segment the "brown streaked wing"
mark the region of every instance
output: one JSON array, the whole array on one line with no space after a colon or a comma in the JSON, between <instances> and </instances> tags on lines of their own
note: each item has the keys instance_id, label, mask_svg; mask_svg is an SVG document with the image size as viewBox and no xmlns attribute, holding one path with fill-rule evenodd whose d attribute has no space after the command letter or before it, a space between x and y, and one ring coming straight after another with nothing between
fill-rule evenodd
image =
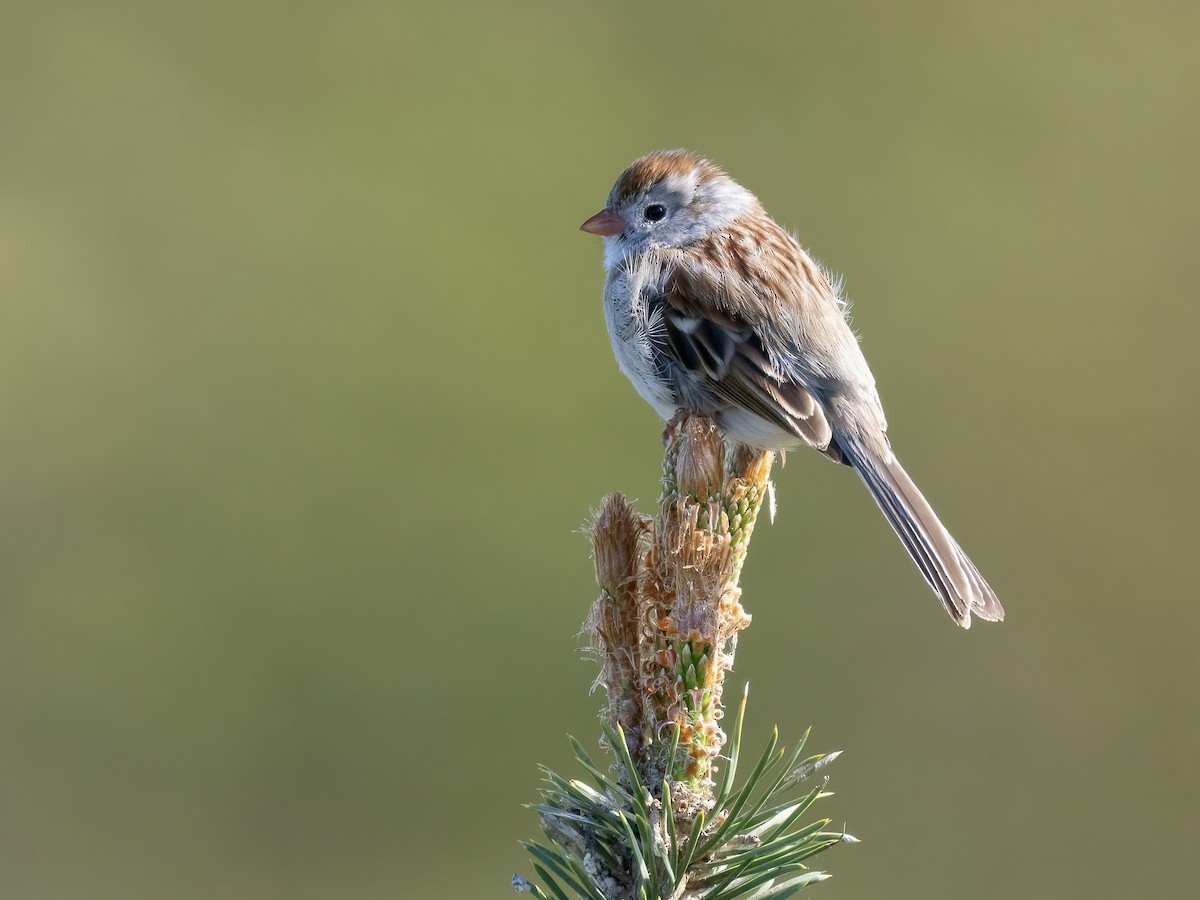
<instances>
[{"instance_id":1,"label":"brown streaked wing","mask_svg":"<svg viewBox=\"0 0 1200 900\"><path fill-rule=\"evenodd\" d=\"M749 411L799 437L811 446L825 451L831 448L832 430L820 405L814 396L800 384L780 378L755 328L724 308L702 301L698 293L688 290L691 280L673 277L668 280L662 295L665 331L668 346L677 363L726 402Z\"/></svg>"}]
</instances>

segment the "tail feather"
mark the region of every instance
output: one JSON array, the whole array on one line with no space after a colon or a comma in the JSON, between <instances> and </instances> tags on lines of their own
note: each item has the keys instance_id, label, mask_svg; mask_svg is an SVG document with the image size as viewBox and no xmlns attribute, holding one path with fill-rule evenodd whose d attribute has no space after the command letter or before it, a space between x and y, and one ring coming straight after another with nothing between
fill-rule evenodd
<instances>
[{"instance_id":1,"label":"tail feather","mask_svg":"<svg viewBox=\"0 0 1200 900\"><path fill-rule=\"evenodd\" d=\"M942 524L922 494L895 458L889 452L886 457L858 440L838 439L839 446L869 490L908 552L955 622L965 628L969 627L972 613L987 621L1003 621L1004 612L999 600L973 563Z\"/></svg>"}]
</instances>

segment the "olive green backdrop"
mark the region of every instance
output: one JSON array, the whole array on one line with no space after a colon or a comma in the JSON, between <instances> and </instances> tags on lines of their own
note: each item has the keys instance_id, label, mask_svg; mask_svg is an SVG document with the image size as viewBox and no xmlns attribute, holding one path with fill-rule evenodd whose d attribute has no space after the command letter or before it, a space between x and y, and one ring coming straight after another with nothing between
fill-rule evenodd
<instances>
[{"instance_id":1,"label":"olive green backdrop","mask_svg":"<svg viewBox=\"0 0 1200 900\"><path fill-rule=\"evenodd\" d=\"M597 702L576 632L595 591L581 522L603 493L622 488L652 508L661 426L615 369L600 313L600 242L577 231L630 158L660 146L697 148L729 168L832 269L842 271L903 459L1005 600L1008 623L953 629L851 472L798 452L778 474L779 518L758 531L745 579L750 628L733 679L754 684L748 728L756 744L776 721L790 738L812 724L814 749L842 748L828 811L864 840L821 858L836 877L813 895L838 898L1170 897L1191 895L1198 791L1196 510L1200 17L1193 3L416 4L351 0L338 3L9 3L0 15L0 895L6 898L504 898L512 871L530 871L516 840L533 836L538 761L569 769L568 731L594 744Z\"/></svg>"}]
</instances>

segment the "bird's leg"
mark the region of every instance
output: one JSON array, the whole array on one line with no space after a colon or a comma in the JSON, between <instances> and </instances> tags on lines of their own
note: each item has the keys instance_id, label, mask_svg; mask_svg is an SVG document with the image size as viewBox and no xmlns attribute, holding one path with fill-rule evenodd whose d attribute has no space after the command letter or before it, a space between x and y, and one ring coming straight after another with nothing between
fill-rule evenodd
<instances>
[{"instance_id":1,"label":"bird's leg","mask_svg":"<svg viewBox=\"0 0 1200 900\"><path fill-rule=\"evenodd\" d=\"M671 437L677 427L695 411L684 408L679 408L671 418L665 424L662 434L662 439L665 446L669 444Z\"/></svg>"}]
</instances>

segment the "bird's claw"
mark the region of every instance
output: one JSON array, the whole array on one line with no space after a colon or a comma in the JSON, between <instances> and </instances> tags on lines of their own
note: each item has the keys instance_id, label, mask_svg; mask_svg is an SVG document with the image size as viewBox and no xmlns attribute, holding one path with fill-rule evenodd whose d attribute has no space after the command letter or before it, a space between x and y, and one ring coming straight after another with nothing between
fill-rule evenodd
<instances>
[{"instance_id":1,"label":"bird's claw","mask_svg":"<svg viewBox=\"0 0 1200 900\"><path fill-rule=\"evenodd\" d=\"M664 445L669 444L671 436L677 427L692 414L691 410L680 408L675 413L665 424L662 434L662 438Z\"/></svg>"}]
</instances>

